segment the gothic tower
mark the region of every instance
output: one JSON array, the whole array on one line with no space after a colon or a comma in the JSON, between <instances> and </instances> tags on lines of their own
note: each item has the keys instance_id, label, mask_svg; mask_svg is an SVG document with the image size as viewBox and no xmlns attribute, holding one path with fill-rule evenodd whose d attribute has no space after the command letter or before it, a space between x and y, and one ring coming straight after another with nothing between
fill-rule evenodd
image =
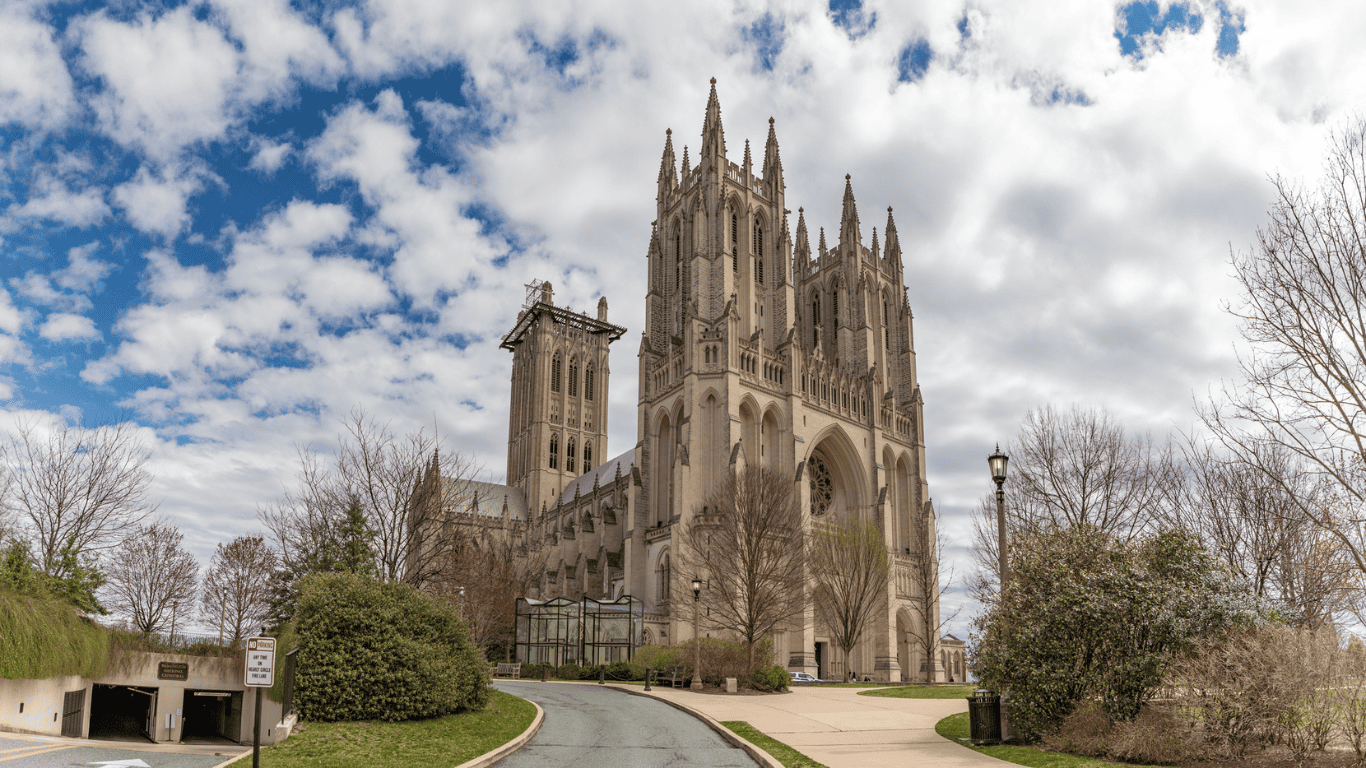
<instances>
[{"instance_id":1,"label":"gothic tower","mask_svg":"<svg viewBox=\"0 0 1366 768\"><path fill-rule=\"evenodd\" d=\"M528 298L514 328L503 339L499 347L513 351L507 484L521 489L533 514L552 504L567 483L607 458L608 368L609 345L623 334L625 329L607 322L606 297L599 299L596 319L554 305L551 283L541 281L528 286Z\"/></svg>"}]
</instances>

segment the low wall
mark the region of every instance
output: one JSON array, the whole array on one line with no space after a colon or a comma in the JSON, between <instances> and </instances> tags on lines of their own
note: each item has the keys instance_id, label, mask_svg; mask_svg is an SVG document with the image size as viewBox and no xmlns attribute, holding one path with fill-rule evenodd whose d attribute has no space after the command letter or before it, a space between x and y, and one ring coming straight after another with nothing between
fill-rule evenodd
<instances>
[{"instance_id":1,"label":"low wall","mask_svg":"<svg viewBox=\"0 0 1366 768\"><path fill-rule=\"evenodd\" d=\"M57 736L61 734L63 701L65 692L87 688L89 680L79 676L65 676L38 680L12 680L0 678L0 731L19 733Z\"/></svg>"}]
</instances>

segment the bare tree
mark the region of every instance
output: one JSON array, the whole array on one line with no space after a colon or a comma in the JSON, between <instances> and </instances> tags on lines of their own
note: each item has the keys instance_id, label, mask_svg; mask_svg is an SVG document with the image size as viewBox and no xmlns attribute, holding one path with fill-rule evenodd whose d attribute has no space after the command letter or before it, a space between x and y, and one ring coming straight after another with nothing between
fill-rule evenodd
<instances>
[{"instance_id":1,"label":"bare tree","mask_svg":"<svg viewBox=\"0 0 1366 768\"><path fill-rule=\"evenodd\" d=\"M133 628L144 633L158 632L167 627L176 619L183 620L193 613L198 581L198 564L193 556L181 546L183 535L169 523L157 522L149 526L141 526L129 535L107 557L108 607L125 618Z\"/></svg>"},{"instance_id":2,"label":"bare tree","mask_svg":"<svg viewBox=\"0 0 1366 768\"><path fill-rule=\"evenodd\" d=\"M708 496L705 503L681 529L679 561L683 566L674 570L678 581L688 582L696 575L706 581L701 597L708 627L734 633L746 643L751 667L756 643L780 627L801 618L804 607L806 541L798 492L793 478L763 467L751 466L727 476Z\"/></svg>"},{"instance_id":3,"label":"bare tree","mask_svg":"<svg viewBox=\"0 0 1366 768\"><path fill-rule=\"evenodd\" d=\"M1261 446L1260 470L1230 456L1216 452L1215 446L1190 440L1183 447L1186 482L1177 503L1172 508L1171 523L1199 535L1206 547L1234 574L1241 578L1257 596L1277 601L1291 611L1301 625L1315 629L1333 622L1337 616L1357 611L1360 575L1335 540L1301 513L1295 498L1312 498L1316 481L1291 454L1272 445ZM1269 481L1266 472L1274 472L1278 481Z\"/></svg>"},{"instance_id":4,"label":"bare tree","mask_svg":"<svg viewBox=\"0 0 1366 768\"><path fill-rule=\"evenodd\" d=\"M433 587L437 595L456 605L469 623L472 641L483 650L500 641L511 642L514 627L516 598L528 594L544 572L549 552L544 548L528 553L510 536L500 530L483 535L472 533L457 549L450 551L446 567L449 577Z\"/></svg>"},{"instance_id":5,"label":"bare tree","mask_svg":"<svg viewBox=\"0 0 1366 768\"><path fill-rule=\"evenodd\" d=\"M218 628L221 641L224 637L235 646L241 639L262 626L269 614L271 581L276 567L276 558L261 536L242 536L225 545L220 543L217 547L201 592L202 616L209 624Z\"/></svg>"},{"instance_id":6,"label":"bare tree","mask_svg":"<svg viewBox=\"0 0 1366 768\"><path fill-rule=\"evenodd\" d=\"M1049 406L1029 411L1015 440L1007 445L1010 474L1005 486L1008 539L1013 539L1041 530L1075 528L1083 523L1124 540L1135 538L1164 521L1181 481L1169 443L1155 443L1149 435L1129 437L1104 409L1074 405L1064 412ZM970 590L981 599L995 593L999 582L996 535L996 502L994 492L984 496L974 515L974 557L979 568Z\"/></svg>"},{"instance_id":7,"label":"bare tree","mask_svg":"<svg viewBox=\"0 0 1366 768\"><path fill-rule=\"evenodd\" d=\"M152 478L145 465L150 455L140 442L134 425L127 422L90 429L62 424L44 435L33 423L21 423L4 450L13 475L8 505L27 525L35 543L34 555L47 576L62 577L64 547L78 554L94 554L113 547L156 509L146 496Z\"/></svg>"},{"instance_id":8,"label":"bare tree","mask_svg":"<svg viewBox=\"0 0 1366 768\"><path fill-rule=\"evenodd\" d=\"M455 500L477 470L469 456L441 449L440 438L423 430L398 435L357 408L343 422L345 428L330 464L314 448L300 449L299 487L257 512L279 551L283 570L296 576L316 570L327 557L327 548L340 546L349 505L359 505L380 579L427 588L446 576L444 559L465 532L462 526L449 524Z\"/></svg>"},{"instance_id":9,"label":"bare tree","mask_svg":"<svg viewBox=\"0 0 1366 768\"><path fill-rule=\"evenodd\" d=\"M1272 178L1277 193L1268 224L1257 231L1257 247L1232 256L1233 271L1243 290L1242 301L1227 310L1240 321L1240 331L1250 350L1239 358L1243 383L1225 388L1223 400L1203 408L1204 422L1234 455L1283 490L1306 519L1336 539L1357 570L1366 574L1366 121L1358 117L1332 135L1324 176L1318 187L1309 191L1280 176ZM1269 445L1285 451L1302 462L1318 481L1309 495L1289 486L1266 461Z\"/></svg>"},{"instance_id":10,"label":"bare tree","mask_svg":"<svg viewBox=\"0 0 1366 768\"><path fill-rule=\"evenodd\" d=\"M847 667L850 654L886 603L890 569L890 560L883 534L877 525L851 514L815 524L811 533L809 567L815 582L815 609L817 617L826 628L834 644L841 649Z\"/></svg>"},{"instance_id":11,"label":"bare tree","mask_svg":"<svg viewBox=\"0 0 1366 768\"><path fill-rule=\"evenodd\" d=\"M943 611L943 597L949 592L954 580L954 569L951 564L945 569L941 569L944 559L944 539L934 521L933 509L927 506L916 527L916 535L919 551L913 553L911 565L906 571L911 582L910 587L917 599L910 602L917 619L909 635L914 647L926 660L925 683L934 683L934 655L944 631L958 616L961 608L945 615Z\"/></svg>"}]
</instances>

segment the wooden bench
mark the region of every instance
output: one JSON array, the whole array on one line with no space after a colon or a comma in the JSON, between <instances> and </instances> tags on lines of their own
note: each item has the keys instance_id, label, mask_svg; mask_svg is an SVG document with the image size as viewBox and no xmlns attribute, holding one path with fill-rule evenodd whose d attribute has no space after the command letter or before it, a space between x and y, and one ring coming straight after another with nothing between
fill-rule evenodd
<instances>
[{"instance_id":1,"label":"wooden bench","mask_svg":"<svg viewBox=\"0 0 1366 768\"><path fill-rule=\"evenodd\" d=\"M515 679L520 679L520 671L521 663L498 663L495 670L494 675L499 676L507 675Z\"/></svg>"},{"instance_id":2,"label":"wooden bench","mask_svg":"<svg viewBox=\"0 0 1366 768\"><path fill-rule=\"evenodd\" d=\"M689 678L686 667L680 666L672 666L664 670L660 670L658 677L658 683L669 682L672 687L685 687Z\"/></svg>"}]
</instances>

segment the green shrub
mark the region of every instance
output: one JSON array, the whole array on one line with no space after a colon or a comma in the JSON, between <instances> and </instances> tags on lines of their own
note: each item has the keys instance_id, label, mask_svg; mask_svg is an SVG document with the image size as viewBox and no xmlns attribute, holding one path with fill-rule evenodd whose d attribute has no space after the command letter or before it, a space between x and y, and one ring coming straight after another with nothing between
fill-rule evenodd
<instances>
[{"instance_id":1,"label":"green shrub","mask_svg":"<svg viewBox=\"0 0 1366 768\"><path fill-rule=\"evenodd\" d=\"M576 680L581 679L582 668L576 663L572 662L568 662L559 666L554 672L554 676L563 680Z\"/></svg>"},{"instance_id":2,"label":"green shrub","mask_svg":"<svg viewBox=\"0 0 1366 768\"><path fill-rule=\"evenodd\" d=\"M765 691L783 691L788 690L791 677L788 672L780 665L773 665L753 671L750 676L750 683L756 690Z\"/></svg>"},{"instance_id":3,"label":"green shrub","mask_svg":"<svg viewBox=\"0 0 1366 768\"><path fill-rule=\"evenodd\" d=\"M696 643L701 643L701 671L703 682L708 685L723 686L727 677L735 677L740 685L749 685L751 672L774 664L771 639L764 639L755 645L752 666L746 648L742 642L713 638L703 638L699 640L691 640L678 647L678 656L684 664L691 668L697 655Z\"/></svg>"},{"instance_id":4,"label":"green shrub","mask_svg":"<svg viewBox=\"0 0 1366 768\"><path fill-rule=\"evenodd\" d=\"M579 679L584 680L597 680L602 669L603 669L602 665L590 665L581 667Z\"/></svg>"},{"instance_id":5,"label":"green shrub","mask_svg":"<svg viewBox=\"0 0 1366 768\"><path fill-rule=\"evenodd\" d=\"M351 572L312 575L300 581L297 620L299 647L296 676L296 703L301 719L324 721L359 720L395 721L431 717L467 710L481 710L488 701L488 665L470 639L468 629L453 607L442 604L404 584L384 584Z\"/></svg>"},{"instance_id":6,"label":"green shrub","mask_svg":"<svg viewBox=\"0 0 1366 768\"><path fill-rule=\"evenodd\" d=\"M656 670L670 666L682 664L678 648L670 646L652 645L646 645L638 648L629 663L631 669L632 679L644 680L646 666Z\"/></svg>"},{"instance_id":7,"label":"green shrub","mask_svg":"<svg viewBox=\"0 0 1366 768\"><path fill-rule=\"evenodd\" d=\"M12 589L0 588L0 679L41 679L69 675L99 678L105 674L110 652L110 632L87 619L68 601L55 597L41 597L22 594Z\"/></svg>"},{"instance_id":8,"label":"green shrub","mask_svg":"<svg viewBox=\"0 0 1366 768\"><path fill-rule=\"evenodd\" d=\"M630 664L622 661L617 661L607 665L606 677L611 680L623 681L636 679L633 674Z\"/></svg>"}]
</instances>

